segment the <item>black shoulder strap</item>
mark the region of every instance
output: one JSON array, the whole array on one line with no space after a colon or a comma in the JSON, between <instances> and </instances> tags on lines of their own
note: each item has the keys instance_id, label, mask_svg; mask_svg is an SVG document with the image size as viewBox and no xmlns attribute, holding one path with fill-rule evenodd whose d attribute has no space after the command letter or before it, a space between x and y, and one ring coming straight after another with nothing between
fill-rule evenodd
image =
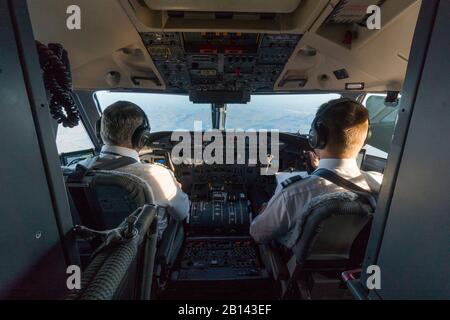
<instances>
[{"instance_id":1,"label":"black shoulder strap","mask_svg":"<svg viewBox=\"0 0 450 320\"><path fill-rule=\"evenodd\" d=\"M109 159L101 158L97 156L90 159L87 163L83 165L81 164L77 164L74 171L67 177L67 182L72 182L81 181L86 175L89 171L96 170L114 170L138 162L136 159L130 157L122 156L117 158Z\"/></svg>"},{"instance_id":2,"label":"black shoulder strap","mask_svg":"<svg viewBox=\"0 0 450 320\"><path fill-rule=\"evenodd\" d=\"M91 170L113 170L138 162L136 159L130 157L122 156L120 157L111 159L99 158L97 160L91 167L87 169Z\"/></svg>"},{"instance_id":3,"label":"black shoulder strap","mask_svg":"<svg viewBox=\"0 0 450 320\"><path fill-rule=\"evenodd\" d=\"M311 174L315 176L321 177L337 185L358 195L366 199L371 206L373 210L375 210L377 199L377 194L370 191L364 189L350 181L342 177L336 173L330 170L323 168L319 168Z\"/></svg>"}]
</instances>

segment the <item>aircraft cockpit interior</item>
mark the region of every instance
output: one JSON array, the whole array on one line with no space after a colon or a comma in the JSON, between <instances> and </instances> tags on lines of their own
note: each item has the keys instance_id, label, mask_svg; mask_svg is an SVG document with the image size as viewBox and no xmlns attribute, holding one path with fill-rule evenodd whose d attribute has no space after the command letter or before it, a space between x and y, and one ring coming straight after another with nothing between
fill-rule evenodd
<instances>
[{"instance_id":1,"label":"aircraft cockpit interior","mask_svg":"<svg viewBox=\"0 0 450 320\"><path fill-rule=\"evenodd\" d=\"M30 201L14 202L5 190L6 207L30 224L20 229L32 236L16 241L11 230L20 226L19 220L11 221L5 246L17 244L18 258L6 261L1 248L0 296L9 299L127 300L324 300L449 298L448 282L438 289L424 286L425 280L416 279L421 289L407 290L399 270L406 261L420 271L414 250L407 250L406 230L396 232L393 212L420 207L423 193L411 191L425 166L402 161L419 161L420 131L411 127L414 121L437 141L448 133L447 102L443 103L443 92L448 92L448 39L443 35L448 28L449 2L436 0L309 0L245 1L177 0L0 0L0 48L0 92L9 98L5 106L27 103L33 112L16 110L11 123L5 123L1 136L19 136L24 142L10 148L11 153L23 154L21 165L14 154L9 161L25 168L27 177L5 170L5 186L18 187ZM355 118L357 110L343 118L331 118L331 126L321 118L339 102L359 106L368 117L362 146L349 161L344 155L338 160L324 151L340 122ZM339 160L340 166L351 161L359 176L350 181L331 175L326 167ZM316 195L314 188L295 191L296 186L307 185L316 178L324 188L338 187L326 195ZM425 115L415 116L423 106L443 113L432 120ZM422 101L418 92L422 87L435 91L435 100ZM367 181L368 189L360 186L361 172L370 172L375 180ZM434 235L448 241L447 219ZM432 244L430 232L422 239L418 227L411 227L423 242ZM444 188L449 169L440 168L445 171L436 183ZM47 276L29 278L22 275L29 269ZM448 260L442 254L436 270L448 267ZM432 53L442 69L440 73L428 60ZM117 142L131 131L128 145ZM444 248L428 251L435 258ZM377 273L380 268L382 286L378 286ZM418 170L412 175L406 175L403 170ZM28 183L25 191L18 183Z\"/></svg>"}]
</instances>

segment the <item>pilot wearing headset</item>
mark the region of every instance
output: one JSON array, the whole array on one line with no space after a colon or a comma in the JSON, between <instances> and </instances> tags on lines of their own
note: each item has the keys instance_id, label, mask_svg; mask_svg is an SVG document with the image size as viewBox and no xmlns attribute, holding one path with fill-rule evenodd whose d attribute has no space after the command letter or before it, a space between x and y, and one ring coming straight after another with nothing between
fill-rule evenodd
<instances>
[{"instance_id":1,"label":"pilot wearing headset","mask_svg":"<svg viewBox=\"0 0 450 320\"><path fill-rule=\"evenodd\" d=\"M314 169L326 169L368 191L378 192L382 181L382 175L375 172L364 172L359 169L356 158L370 136L369 117L367 109L355 100L344 98L330 101L320 107L312 124L309 136L310 146L316 151L308 153ZM308 204L313 198L324 194L345 190L326 179L313 174L307 178L293 177L282 183L282 188L278 188L273 196L257 217L251 222L250 233L257 242L266 243L274 240L291 249L297 242Z\"/></svg>"},{"instance_id":2,"label":"pilot wearing headset","mask_svg":"<svg viewBox=\"0 0 450 320\"><path fill-rule=\"evenodd\" d=\"M157 164L145 164L140 162L139 156L139 152L146 144L149 138L150 130L150 124L146 115L140 107L128 101L118 101L105 109L101 118L97 123L97 133L98 137L104 144L100 153L100 158L110 158L127 157L135 160L135 162L120 168L114 170L131 174L139 177L148 183L152 191L154 198L156 204L167 209L167 211L171 217L179 221L183 220L188 216L189 208L189 203L188 196L182 191L180 183L176 179L172 171L164 166Z\"/></svg>"}]
</instances>

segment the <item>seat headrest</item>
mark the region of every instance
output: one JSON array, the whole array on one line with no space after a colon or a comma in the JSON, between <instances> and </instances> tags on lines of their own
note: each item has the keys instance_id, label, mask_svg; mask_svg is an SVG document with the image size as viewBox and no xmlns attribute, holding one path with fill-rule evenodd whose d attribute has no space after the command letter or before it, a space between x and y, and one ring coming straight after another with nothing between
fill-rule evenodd
<instances>
[{"instance_id":1,"label":"seat headrest","mask_svg":"<svg viewBox=\"0 0 450 320\"><path fill-rule=\"evenodd\" d=\"M152 189L146 181L139 177L128 173L110 170L98 170L96 171L92 171L91 173L93 177L93 182L96 186L103 185L113 185L125 189L129 194L133 195L137 193L141 190L142 194L145 198L145 203L153 203L154 199Z\"/></svg>"},{"instance_id":2,"label":"seat headrest","mask_svg":"<svg viewBox=\"0 0 450 320\"><path fill-rule=\"evenodd\" d=\"M147 204L154 204L154 198L152 190L148 184L142 179L131 174L117 171L107 170L90 170L87 174L81 177L81 179L70 180L71 173L66 171L66 185L70 193L77 211L75 215L79 221L90 228L99 229L107 229L113 227L122 221L124 217L134 210Z\"/></svg>"}]
</instances>

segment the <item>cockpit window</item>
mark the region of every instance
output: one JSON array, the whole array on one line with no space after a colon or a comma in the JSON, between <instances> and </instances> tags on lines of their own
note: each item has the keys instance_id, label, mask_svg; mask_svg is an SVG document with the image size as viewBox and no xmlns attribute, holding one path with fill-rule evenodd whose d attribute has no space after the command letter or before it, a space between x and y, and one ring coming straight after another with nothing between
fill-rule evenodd
<instances>
[{"instance_id":1,"label":"cockpit window","mask_svg":"<svg viewBox=\"0 0 450 320\"><path fill-rule=\"evenodd\" d=\"M318 108L324 103L330 100L340 98L340 94L279 94L275 95L253 95L250 102L246 104L227 104L226 129L269 129L277 129L283 132L299 132L304 134L308 133L312 121ZM152 131L170 131L178 129L194 130L194 121L201 121L203 131L211 128L211 104L195 104L189 101L189 96L168 94L134 93L99 91L96 96L102 111L111 104L120 100L127 100L140 106L147 114L151 123Z\"/></svg>"},{"instance_id":2,"label":"cockpit window","mask_svg":"<svg viewBox=\"0 0 450 320\"><path fill-rule=\"evenodd\" d=\"M385 103L386 98L386 94L367 94L363 103L368 109L370 118L372 135L371 139L369 141L370 149L378 152L372 154L379 157L386 158L389 152L396 123L401 96L397 103ZM368 154L371 154L369 151Z\"/></svg>"},{"instance_id":3,"label":"cockpit window","mask_svg":"<svg viewBox=\"0 0 450 320\"><path fill-rule=\"evenodd\" d=\"M89 149L94 148L94 146L82 122L80 122L77 127L70 128L64 127L60 124L58 127L56 142L58 151L59 154L64 153Z\"/></svg>"},{"instance_id":4,"label":"cockpit window","mask_svg":"<svg viewBox=\"0 0 450 320\"><path fill-rule=\"evenodd\" d=\"M333 99L337 99L341 97L339 94L278 94L276 95L253 95L250 102L246 104L230 104L227 108L227 114L226 127L230 129L277 129L282 132L287 132L294 133L299 132L307 135L318 108L323 104Z\"/></svg>"},{"instance_id":5,"label":"cockpit window","mask_svg":"<svg viewBox=\"0 0 450 320\"><path fill-rule=\"evenodd\" d=\"M129 101L136 104L141 107L148 116L151 126L153 132L163 131L184 130L194 130L194 121L201 121L203 130L211 129L211 108L210 104L195 104L189 101L189 97L185 95L141 93L98 91L96 95L101 111L110 105L118 101L123 100Z\"/></svg>"}]
</instances>

